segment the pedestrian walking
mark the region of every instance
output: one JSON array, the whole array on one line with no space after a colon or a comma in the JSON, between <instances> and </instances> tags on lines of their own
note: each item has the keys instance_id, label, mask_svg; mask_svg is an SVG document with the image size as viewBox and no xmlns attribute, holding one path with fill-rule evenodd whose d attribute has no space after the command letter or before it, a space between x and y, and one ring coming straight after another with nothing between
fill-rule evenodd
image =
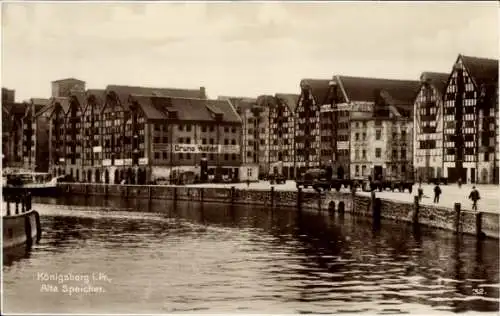
<instances>
[{"instance_id":1,"label":"pedestrian walking","mask_svg":"<svg viewBox=\"0 0 500 316\"><path fill-rule=\"evenodd\" d=\"M419 184L418 191L418 195L419 201L421 201L423 197L423 190L421 186Z\"/></svg>"},{"instance_id":2,"label":"pedestrian walking","mask_svg":"<svg viewBox=\"0 0 500 316\"><path fill-rule=\"evenodd\" d=\"M471 199L473 203L472 207L472 211L473 210L477 211L477 202L480 198L480 195L478 191L474 185L472 189L472 190L469 196L469 199Z\"/></svg>"},{"instance_id":3,"label":"pedestrian walking","mask_svg":"<svg viewBox=\"0 0 500 316\"><path fill-rule=\"evenodd\" d=\"M439 186L440 185L436 185L434 188L434 203L439 203L439 199L440 195L442 192Z\"/></svg>"},{"instance_id":4,"label":"pedestrian walking","mask_svg":"<svg viewBox=\"0 0 500 316\"><path fill-rule=\"evenodd\" d=\"M460 177L458 180L458 186L460 189L462 184L462 180Z\"/></svg>"}]
</instances>

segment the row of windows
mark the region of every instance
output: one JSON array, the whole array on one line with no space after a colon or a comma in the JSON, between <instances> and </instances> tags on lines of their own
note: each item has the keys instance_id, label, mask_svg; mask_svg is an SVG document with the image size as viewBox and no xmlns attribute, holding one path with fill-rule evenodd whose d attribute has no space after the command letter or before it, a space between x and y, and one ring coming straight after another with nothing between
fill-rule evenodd
<instances>
[{"instance_id":1,"label":"row of windows","mask_svg":"<svg viewBox=\"0 0 500 316\"><path fill-rule=\"evenodd\" d=\"M165 159L169 159L169 155L167 151L164 151L160 152L154 152L154 158L157 160L162 159L167 160ZM189 153L177 153L175 157L178 159L184 159L189 160L195 157L196 156ZM225 154L222 156L225 161L233 160L234 161L238 159L237 154ZM202 153L200 158L207 158L207 156L209 160L215 160L215 154L210 154Z\"/></svg>"}]
</instances>

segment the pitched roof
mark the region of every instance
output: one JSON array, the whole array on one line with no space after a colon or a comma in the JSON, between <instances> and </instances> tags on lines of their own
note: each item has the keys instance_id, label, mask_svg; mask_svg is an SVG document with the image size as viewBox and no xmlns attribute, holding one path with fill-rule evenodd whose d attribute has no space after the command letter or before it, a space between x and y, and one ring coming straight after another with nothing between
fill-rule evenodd
<instances>
[{"instance_id":1,"label":"pitched roof","mask_svg":"<svg viewBox=\"0 0 500 316\"><path fill-rule=\"evenodd\" d=\"M94 97L96 101L97 105L103 105L103 104L105 100L106 91L103 89L88 89L86 92L87 101L90 97Z\"/></svg>"},{"instance_id":2,"label":"pitched roof","mask_svg":"<svg viewBox=\"0 0 500 316\"><path fill-rule=\"evenodd\" d=\"M226 100L209 100L193 98L169 97L132 94L130 100L137 103L141 108L148 119L167 119L169 112L176 111L178 120L195 121L214 121L212 114L219 113L223 115L223 122L240 122L239 117L230 103Z\"/></svg>"},{"instance_id":3,"label":"pitched roof","mask_svg":"<svg viewBox=\"0 0 500 316\"><path fill-rule=\"evenodd\" d=\"M295 112L296 107L298 102L299 96L300 95L294 94L284 94L276 93L275 96L276 99L280 99L292 112Z\"/></svg>"},{"instance_id":4,"label":"pitched roof","mask_svg":"<svg viewBox=\"0 0 500 316\"><path fill-rule=\"evenodd\" d=\"M257 102L257 98L239 97L220 96L219 95L218 100L226 100L230 102L233 107L237 112L238 113L242 113L247 110L252 108L252 107L256 106Z\"/></svg>"},{"instance_id":5,"label":"pitched roof","mask_svg":"<svg viewBox=\"0 0 500 316\"><path fill-rule=\"evenodd\" d=\"M51 104L55 106L58 102L61 106L64 114L67 114L69 110L70 106L70 98L66 97L52 97L51 100Z\"/></svg>"},{"instance_id":6,"label":"pitched roof","mask_svg":"<svg viewBox=\"0 0 500 316\"><path fill-rule=\"evenodd\" d=\"M321 79L302 79L300 83L300 87L303 88L308 87L311 89L313 97L314 97L315 101L321 105L327 103L328 103L327 97L328 97L329 92L330 88L329 84L331 80Z\"/></svg>"},{"instance_id":7,"label":"pitched roof","mask_svg":"<svg viewBox=\"0 0 500 316\"><path fill-rule=\"evenodd\" d=\"M399 80L389 79L371 78L344 76L335 76L334 80L338 81L348 97L349 101L358 101L375 102L382 90L389 94L393 102L400 104L405 104L409 105L413 103L418 93L420 86L420 82L415 80Z\"/></svg>"},{"instance_id":8,"label":"pitched roof","mask_svg":"<svg viewBox=\"0 0 500 316\"><path fill-rule=\"evenodd\" d=\"M42 110L42 109L50 104L50 99L42 98L31 98L30 100L33 105L34 105L35 115Z\"/></svg>"},{"instance_id":9,"label":"pitched roof","mask_svg":"<svg viewBox=\"0 0 500 316\"><path fill-rule=\"evenodd\" d=\"M477 85L479 86L483 84L494 83L498 84L498 60L460 55L464 65L468 71L468 72Z\"/></svg>"},{"instance_id":10,"label":"pitched roof","mask_svg":"<svg viewBox=\"0 0 500 316\"><path fill-rule=\"evenodd\" d=\"M446 89L447 82L450 75L447 73L427 72L423 72L420 77L421 84L422 83L427 82L433 86L441 95L445 93Z\"/></svg>"},{"instance_id":11,"label":"pitched roof","mask_svg":"<svg viewBox=\"0 0 500 316\"><path fill-rule=\"evenodd\" d=\"M66 78L53 81L52 82L52 83L56 83L66 81L72 81L85 82L83 81L72 77L70 78Z\"/></svg>"},{"instance_id":12,"label":"pitched roof","mask_svg":"<svg viewBox=\"0 0 500 316\"><path fill-rule=\"evenodd\" d=\"M106 88L106 93L112 92L116 93L118 97L121 104L125 106L128 101L128 97L133 94L138 95L147 95L169 97L198 98L207 97L200 95L203 93L202 89L196 89L198 90L190 89L164 88L157 88L134 86L112 85L108 85Z\"/></svg>"}]
</instances>

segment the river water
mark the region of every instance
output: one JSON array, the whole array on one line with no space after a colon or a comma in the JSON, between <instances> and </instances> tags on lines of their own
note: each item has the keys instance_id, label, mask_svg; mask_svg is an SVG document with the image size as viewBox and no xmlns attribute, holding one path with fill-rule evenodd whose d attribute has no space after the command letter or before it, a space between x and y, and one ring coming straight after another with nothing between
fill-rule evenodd
<instances>
[{"instance_id":1,"label":"river water","mask_svg":"<svg viewBox=\"0 0 500 316\"><path fill-rule=\"evenodd\" d=\"M352 312L428 314L438 312L499 311L499 241L488 239L478 243L474 237L465 236L458 238L449 232L422 228L417 231L403 224L384 221L379 229L374 229L367 219L345 215L331 217L324 213L245 206L236 206L182 202L154 201L72 197L57 199L48 198L37 200L33 208L39 211L44 231L41 241L28 252L23 251L4 253L3 274L4 312L31 313L328 313Z\"/></svg>"}]
</instances>

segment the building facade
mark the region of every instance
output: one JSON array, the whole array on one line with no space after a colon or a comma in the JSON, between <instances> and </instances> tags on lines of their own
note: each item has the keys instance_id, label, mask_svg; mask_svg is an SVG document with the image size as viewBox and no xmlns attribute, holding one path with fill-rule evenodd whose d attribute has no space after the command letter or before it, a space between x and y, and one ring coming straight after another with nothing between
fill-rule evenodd
<instances>
[{"instance_id":1,"label":"building facade","mask_svg":"<svg viewBox=\"0 0 500 316\"><path fill-rule=\"evenodd\" d=\"M449 74L441 73L424 72L420 77L421 85L420 90L415 101L414 110L414 160L413 162L417 179L427 182L431 179L443 177L444 160L443 159L443 101L444 93Z\"/></svg>"},{"instance_id":2,"label":"building facade","mask_svg":"<svg viewBox=\"0 0 500 316\"><path fill-rule=\"evenodd\" d=\"M50 145L51 171L55 174L64 174L72 176L75 181L114 183L145 183L156 180L171 181L181 179L191 181L200 176L201 165L206 162L206 172L208 177L223 178L237 178L241 162L240 151L241 122L236 112L229 102L218 100L207 100L204 88L199 90L152 88L122 86L109 86L104 90L89 90L83 94L73 89L69 97L60 96L51 98L50 125Z\"/></svg>"},{"instance_id":3,"label":"building facade","mask_svg":"<svg viewBox=\"0 0 500 316\"><path fill-rule=\"evenodd\" d=\"M49 122L47 114L47 107L49 104L49 99L36 98L32 98L28 101L24 102L26 110L23 119L23 162L24 168L38 172L48 172L49 162Z\"/></svg>"},{"instance_id":4,"label":"building facade","mask_svg":"<svg viewBox=\"0 0 500 316\"><path fill-rule=\"evenodd\" d=\"M486 59L459 55L454 65L447 84L444 99L444 174L451 182L460 179L469 183L498 183L498 138L496 137L498 128L498 66L498 60Z\"/></svg>"},{"instance_id":5,"label":"building facade","mask_svg":"<svg viewBox=\"0 0 500 316\"><path fill-rule=\"evenodd\" d=\"M4 167L23 168L23 119L26 109L24 103L15 102L15 90L10 90L2 87L2 161Z\"/></svg>"},{"instance_id":6,"label":"building facade","mask_svg":"<svg viewBox=\"0 0 500 316\"><path fill-rule=\"evenodd\" d=\"M269 133L270 137L269 154L270 169L271 174L279 174L289 179L295 179L294 156L295 156L294 147L294 124L295 120L294 116L299 96L294 94L275 94L275 101L269 108Z\"/></svg>"},{"instance_id":7,"label":"building facade","mask_svg":"<svg viewBox=\"0 0 500 316\"><path fill-rule=\"evenodd\" d=\"M295 113L295 138L294 142L295 150L295 175L299 176L304 173L307 169L312 168L319 167L321 163L321 146L320 123L321 119L320 112L322 105L329 104L328 96L330 80L304 79L300 82L301 92L299 96Z\"/></svg>"}]
</instances>

